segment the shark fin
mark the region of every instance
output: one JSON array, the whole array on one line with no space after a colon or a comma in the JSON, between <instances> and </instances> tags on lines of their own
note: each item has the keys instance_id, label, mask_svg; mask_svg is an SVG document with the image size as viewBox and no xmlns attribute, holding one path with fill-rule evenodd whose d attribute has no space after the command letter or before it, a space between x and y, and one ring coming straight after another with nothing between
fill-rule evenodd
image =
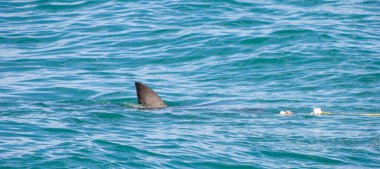
<instances>
[{"instance_id":1,"label":"shark fin","mask_svg":"<svg viewBox=\"0 0 380 169\"><path fill-rule=\"evenodd\" d=\"M146 85L140 82L135 82L136 91L138 100L138 103L142 105L145 108L153 108L151 109L159 108L163 108L167 107L167 106L161 98L150 88Z\"/></svg>"}]
</instances>

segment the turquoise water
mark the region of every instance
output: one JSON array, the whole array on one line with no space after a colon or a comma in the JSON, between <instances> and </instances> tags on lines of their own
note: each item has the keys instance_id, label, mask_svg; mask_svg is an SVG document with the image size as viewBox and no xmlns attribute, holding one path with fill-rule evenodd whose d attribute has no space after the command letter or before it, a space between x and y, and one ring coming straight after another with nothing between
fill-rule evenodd
<instances>
[{"instance_id":1,"label":"turquoise water","mask_svg":"<svg viewBox=\"0 0 380 169\"><path fill-rule=\"evenodd\" d=\"M23 1L0 1L0 167L21 168L347 168L380 168L380 117L359 116L364 113L380 113L380 2L375 0L324 1L316 0L294 1L237 1L233 0L211 1L73 1L23 0ZM171 107L158 110L141 110L133 108L137 101L134 86L134 81L141 81L152 87ZM314 106L335 114L322 116L311 116L310 112ZM277 115L282 110L293 110L297 115L286 117Z\"/></svg>"}]
</instances>

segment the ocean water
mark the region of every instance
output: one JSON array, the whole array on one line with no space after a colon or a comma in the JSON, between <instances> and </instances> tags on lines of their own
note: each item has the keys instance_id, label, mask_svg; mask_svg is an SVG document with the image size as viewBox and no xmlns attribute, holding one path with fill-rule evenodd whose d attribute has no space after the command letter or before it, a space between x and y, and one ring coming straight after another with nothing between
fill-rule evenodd
<instances>
[{"instance_id":1,"label":"ocean water","mask_svg":"<svg viewBox=\"0 0 380 169\"><path fill-rule=\"evenodd\" d=\"M74 1L26 0L10 1L0 0L0 168L380 168L380 116L362 116L380 112L380 2L376 0L288 0L253 1L243 0L199 0L139 1L121 0L99 1L82 0ZM141 81L153 88L168 104L168 108L156 110L146 110L136 109L135 81ZM318 107L333 114L318 116L309 115L313 107ZM292 110L296 115L286 117L278 115L281 110Z\"/></svg>"}]
</instances>

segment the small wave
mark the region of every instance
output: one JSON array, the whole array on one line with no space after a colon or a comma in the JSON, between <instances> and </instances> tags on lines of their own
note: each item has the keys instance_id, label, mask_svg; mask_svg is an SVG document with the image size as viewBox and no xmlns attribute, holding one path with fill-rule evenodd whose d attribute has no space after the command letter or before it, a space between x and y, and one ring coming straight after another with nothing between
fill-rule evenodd
<instances>
[{"instance_id":1,"label":"small wave","mask_svg":"<svg viewBox=\"0 0 380 169\"><path fill-rule=\"evenodd\" d=\"M254 45L261 44L265 42L271 38L268 37L258 37L254 38L250 38L241 40L240 43L246 45Z\"/></svg>"},{"instance_id":2,"label":"small wave","mask_svg":"<svg viewBox=\"0 0 380 169\"><path fill-rule=\"evenodd\" d=\"M275 31L271 33L272 36L279 35L295 35L306 34L315 33L315 31L308 29L285 29L281 30Z\"/></svg>"},{"instance_id":3,"label":"small wave","mask_svg":"<svg viewBox=\"0 0 380 169\"><path fill-rule=\"evenodd\" d=\"M123 114L117 113L106 113L96 112L94 113L90 113L93 114L95 116L99 118L106 119L121 119L125 117Z\"/></svg>"},{"instance_id":4,"label":"small wave","mask_svg":"<svg viewBox=\"0 0 380 169\"><path fill-rule=\"evenodd\" d=\"M87 8L94 5L101 4L99 3L101 2L85 0L87 1L64 2L46 2L40 1L44 3L39 4L34 8L39 9L45 11L53 11L55 12L60 11L64 11L64 10L68 11L77 10L81 8Z\"/></svg>"},{"instance_id":5,"label":"small wave","mask_svg":"<svg viewBox=\"0 0 380 169\"><path fill-rule=\"evenodd\" d=\"M68 134L79 133L81 132L72 129L64 128L46 128L42 129L48 132L50 132L54 134L61 134L65 133Z\"/></svg>"},{"instance_id":6,"label":"small wave","mask_svg":"<svg viewBox=\"0 0 380 169\"><path fill-rule=\"evenodd\" d=\"M331 157L325 156L314 155L303 153L299 153L288 151L261 151L261 153L269 157L282 158L280 159L287 158L288 160L293 159L293 160L310 161L314 161L318 163L320 163L332 165L340 165L345 164L345 161L342 160L335 157Z\"/></svg>"},{"instance_id":7,"label":"small wave","mask_svg":"<svg viewBox=\"0 0 380 169\"><path fill-rule=\"evenodd\" d=\"M110 149L115 150L132 153L139 153L153 156L160 157L168 157L165 155L161 154L146 150L138 148L133 146L120 144L112 142L105 140L99 139L95 139L97 140L93 140L93 142L105 148L106 149Z\"/></svg>"}]
</instances>

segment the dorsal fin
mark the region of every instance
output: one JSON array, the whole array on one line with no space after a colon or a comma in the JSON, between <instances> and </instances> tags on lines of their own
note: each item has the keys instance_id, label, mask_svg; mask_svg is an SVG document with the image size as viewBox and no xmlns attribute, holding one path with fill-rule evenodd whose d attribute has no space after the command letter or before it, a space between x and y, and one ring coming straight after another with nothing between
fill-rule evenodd
<instances>
[{"instance_id":1,"label":"dorsal fin","mask_svg":"<svg viewBox=\"0 0 380 169\"><path fill-rule=\"evenodd\" d=\"M168 106L164 103L164 102L154 91L144 84L140 82L135 82L136 91L138 99L138 103L144 106L144 108L163 108Z\"/></svg>"}]
</instances>

